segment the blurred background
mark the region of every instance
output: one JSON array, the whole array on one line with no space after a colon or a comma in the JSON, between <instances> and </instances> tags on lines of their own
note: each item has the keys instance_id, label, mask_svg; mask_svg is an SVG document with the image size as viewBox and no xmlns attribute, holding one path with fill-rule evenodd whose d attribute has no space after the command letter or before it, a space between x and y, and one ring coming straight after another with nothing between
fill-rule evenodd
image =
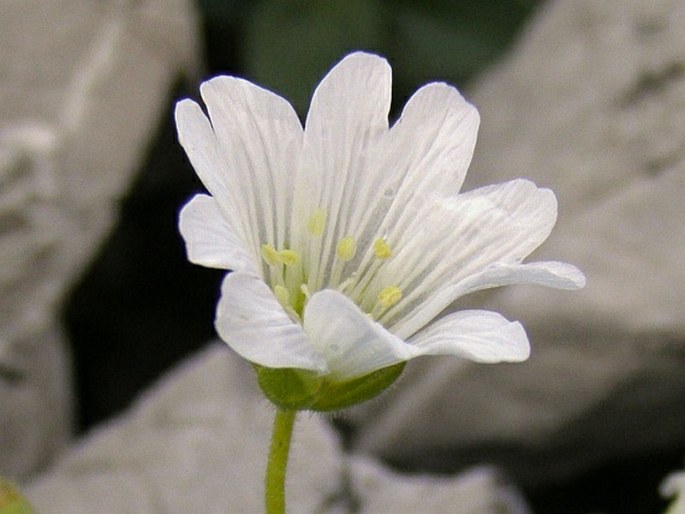
<instances>
[{"instance_id":1,"label":"blurred background","mask_svg":"<svg viewBox=\"0 0 685 514\"><path fill-rule=\"evenodd\" d=\"M200 0L203 63L198 63L195 75L181 78L176 84L161 123L145 155L144 164L120 205L120 221L70 295L63 314L74 359L78 428L81 433L124 410L147 387L173 365L214 337L213 314L222 272L189 265L176 225L177 214L184 201L202 188L176 140L172 117L175 99L196 95L200 80L221 73L241 75L288 98L303 117L313 88L331 65L351 50L364 49L386 56L393 68L393 114L416 88L428 81L444 80L468 92L473 79L504 56L532 14L545 7L543 1L525 0L386 0L281 1L277 0ZM658 483L667 473L682 464L683 451L646 455L607 463L564 481L524 490L535 512L546 514L615 513L643 513L663 511L665 504L658 496Z\"/></svg>"}]
</instances>

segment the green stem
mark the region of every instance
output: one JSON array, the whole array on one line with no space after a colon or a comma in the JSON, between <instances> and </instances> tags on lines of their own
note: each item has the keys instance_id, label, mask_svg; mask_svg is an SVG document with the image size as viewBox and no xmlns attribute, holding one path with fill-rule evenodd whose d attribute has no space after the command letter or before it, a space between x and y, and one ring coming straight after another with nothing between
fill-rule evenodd
<instances>
[{"instance_id":1,"label":"green stem","mask_svg":"<svg viewBox=\"0 0 685 514\"><path fill-rule=\"evenodd\" d=\"M274 421L272 437L265 478L265 502L267 514L285 514L285 485L286 471L293 428L297 411L277 409Z\"/></svg>"}]
</instances>

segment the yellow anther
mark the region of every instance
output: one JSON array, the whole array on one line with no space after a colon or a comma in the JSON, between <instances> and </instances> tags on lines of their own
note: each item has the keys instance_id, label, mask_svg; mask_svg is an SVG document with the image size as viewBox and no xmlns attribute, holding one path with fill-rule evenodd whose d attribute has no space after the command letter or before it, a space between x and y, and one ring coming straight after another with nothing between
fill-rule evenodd
<instances>
[{"instance_id":1,"label":"yellow anther","mask_svg":"<svg viewBox=\"0 0 685 514\"><path fill-rule=\"evenodd\" d=\"M373 250L375 255L378 259L383 260L389 259L392 255L392 250L388 243L386 242L384 238L379 238L375 240L373 246Z\"/></svg>"},{"instance_id":2,"label":"yellow anther","mask_svg":"<svg viewBox=\"0 0 685 514\"><path fill-rule=\"evenodd\" d=\"M281 285L276 285L273 290L276 297L280 304L285 307L289 305L290 294L287 288Z\"/></svg>"},{"instance_id":3,"label":"yellow anther","mask_svg":"<svg viewBox=\"0 0 685 514\"><path fill-rule=\"evenodd\" d=\"M400 288L396 286L392 285L384 288L378 293L377 299L380 305L385 308L391 307L401 300L402 296L402 292Z\"/></svg>"},{"instance_id":4,"label":"yellow anther","mask_svg":"<svg viewBox=\"0 0 685 514\"><path fill-rule=\"evenodd\" d=\"M310 233L315 236L322 236L324 232L325 227L327 218L327 214L326 210L322 209L316 209L311 215L309 219L307 227Z\"/></svg>"},{"instance_id":5,"label":"yellow anther","mask_svg":"<svg viewBox=\"0 0 685 514\"><path fill-rule=\"evenodd\" d=\"M278 261L286 265L293 265L300 261L299 255L296 251L289 249L285 249L278 251Z\"/></svg>"},{"instance_id":6,"label":"yellow anther","mask_svg":"<svg viewBox=\"0 0 685 514\"><path fill-rule=\"evenodd\" d=\"M279 253L272 245L267 243L261 246L261 255L264 260L268 265L272 266L280 262Z\"/></svg>"},{"instance_id":7,"label":"yellow anther","mask_svg":"<svg viewBox=\"0 0 685 514\"><path fill-rule=\"evenodd\" d=\"M297 263L300 259L299 255L295 250L285 249L279 251L274 248L273 245L267 243L262 245L261 250L261 255L266 263L272 266L279 264L292 265Z\"/></svg>"},{"instance_id":8,"label":"yellow anther","mask_svg":"<svg viewBox=\"0 0 685 514\"><path fill-rule=\"evenodd\" d=\"M341 260L345 262L349 261L355 257L356 251L356 242L354 238L350 236L348 236L341 239L338 244L337 249L337 255Z\"/></svg>"}]
</instances>

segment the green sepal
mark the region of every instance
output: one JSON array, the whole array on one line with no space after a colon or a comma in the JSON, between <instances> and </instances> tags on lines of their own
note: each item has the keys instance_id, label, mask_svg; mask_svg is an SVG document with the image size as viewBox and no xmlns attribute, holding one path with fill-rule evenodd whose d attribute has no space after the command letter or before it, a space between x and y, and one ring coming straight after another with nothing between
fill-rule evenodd
<instances>
[{"instance_id":1,"label":"green sepal","mask_svg":"<svg viewBox=\"0 0 685 514\"><path fill-rule=\"evenodd\" d=\"M323 382L323 378L312 371L289 368L271 368L254 365L257 375L258 384L267 398L278 407L285 410L307 410L314 402Z\"/></svg>"},{"instance_id":2,"label":"green sepal","mask_svg":"<svg viewBox=\"0 0 685 514\"><path fill-rule=\"evenodd\" d=\"M378 395L394 383L403 371L406 363L403 362L375 371L367 375L346 381L337 381L326 375L321 376L311 371L289 368L271 368L255 365L259 386L270 401L282 409L289 410L308 410L324 412L336 411L345 408L364 402Z\"/></svg>"},{"instance_id":3,"label":"green sepal","mask_svg":"<svg viewBox=\"0 0 685 514\"><path fill-rule=\"evenodd\" d=\"M325 378L316 400L309 409L311 410L325 412L335 411L358 404L376 397L396 381L404 370L406 362L400 363L381 369L364 376L344 382L335 382Z\"/></svg>"}]
</instances>

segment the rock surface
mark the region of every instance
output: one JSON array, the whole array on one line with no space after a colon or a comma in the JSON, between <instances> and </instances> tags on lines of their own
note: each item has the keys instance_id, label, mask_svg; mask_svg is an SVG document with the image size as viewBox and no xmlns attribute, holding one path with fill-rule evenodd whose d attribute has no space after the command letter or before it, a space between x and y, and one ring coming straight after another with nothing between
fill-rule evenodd
<instances>
[{"instance_id":1,"label":"rock surface","mask_svg":"<svg viewBox=\"0 0 685 514\"><path fill-rule=\"evenodd\" d=\"M57 318L62 299L89 261L116 220L117 201L125 191L156 128L162 109L168 104L170 87L182 71L192 70L198 53L195 15L188 0L114 0L95 2L88 0L11 0L0 5L0 77L0 309L0 474L22 478L45 463L68 439L71 421L71 397L68 358Z\"/></svg>"},{"instance_id":2,"label":"rock surface","mask_svg":"<svg viewBox=\"0 0 685 514\"><path fill-rule=\"evenodd\" d=\"M685 3L667 0L607 2L560 0L546 4L508 57L471 89L482 116L481 133L466 188L525 176L556 191L560 207L557 227L534 259L556 259L574 263L584 271L589 283L584 290L572 293L516 286L460 300L459 306L484 306L524 322L532 342L532 358L522 365L482 366L438 358L412 365L403 382L382 401L360 410L356 418L360 431L354 447L400 462L446 469L484 458L506 463L517 479L537 483L553 480L619 456L685 446L685 264L685 222L685 38Z\"/></svg>"},{"instance_id":3,"label":"rock surface","mask_svg":"<svg viewBox=\"0 0 685 514\"><path fill-rule=\"evenodd\" d=\"M188 361L153 388L124 416L95 431L64 455L52 469L23 490L38 512L46 514L115 513L186 513L261 512L264 466L274 410L256 388L255 378L248 364L233 355L223 343L215 343ZM289 512L331 514L356 512L364 514L434 512L448 512L458 514L526 514L528 510L516 492L504 484L493 469L479 468L456 477L401 476L364 457L345 457L336 434L323 417L304 414L296 422L286 491Z\"/></svg>"},{"instance_id":4,"label":"rock surface","mask_svg":"<svg viewBox=\"0 0 685 514\"><path fill-rule=\"evenodd\" d=\"M530 512L517 491L504 483L494 469L485 467L475 468L453 477L424 474L420 475L405 475L389 470L370 458L358 457L352 459L350 465L351 489L357 500L357 510L352 511L363 514L398 513L433 513L472 514L483 513L524 514Z\"/></svg>"},{"instance_id":5,"label":"rock surface","mask_svg":"<svg viewBox=\"0 0 685 514\"><path fill-rule=\"evenodd\" d=\"M70 451L47 475L24 491L38 512L72 514L98 512L162 512L166 513L259 512L262 504L264 462L270 437L273 409L254 388L255 382L249 365L232 357L224 344L217 343L198 355L147 393L127 415L97 430ZM296 426L291 467L305 471L291 474L288 492L295 512L317 512L335 491L342 461L336 438L319 418L302 416Z\"/></svg>"}]
</instances>

